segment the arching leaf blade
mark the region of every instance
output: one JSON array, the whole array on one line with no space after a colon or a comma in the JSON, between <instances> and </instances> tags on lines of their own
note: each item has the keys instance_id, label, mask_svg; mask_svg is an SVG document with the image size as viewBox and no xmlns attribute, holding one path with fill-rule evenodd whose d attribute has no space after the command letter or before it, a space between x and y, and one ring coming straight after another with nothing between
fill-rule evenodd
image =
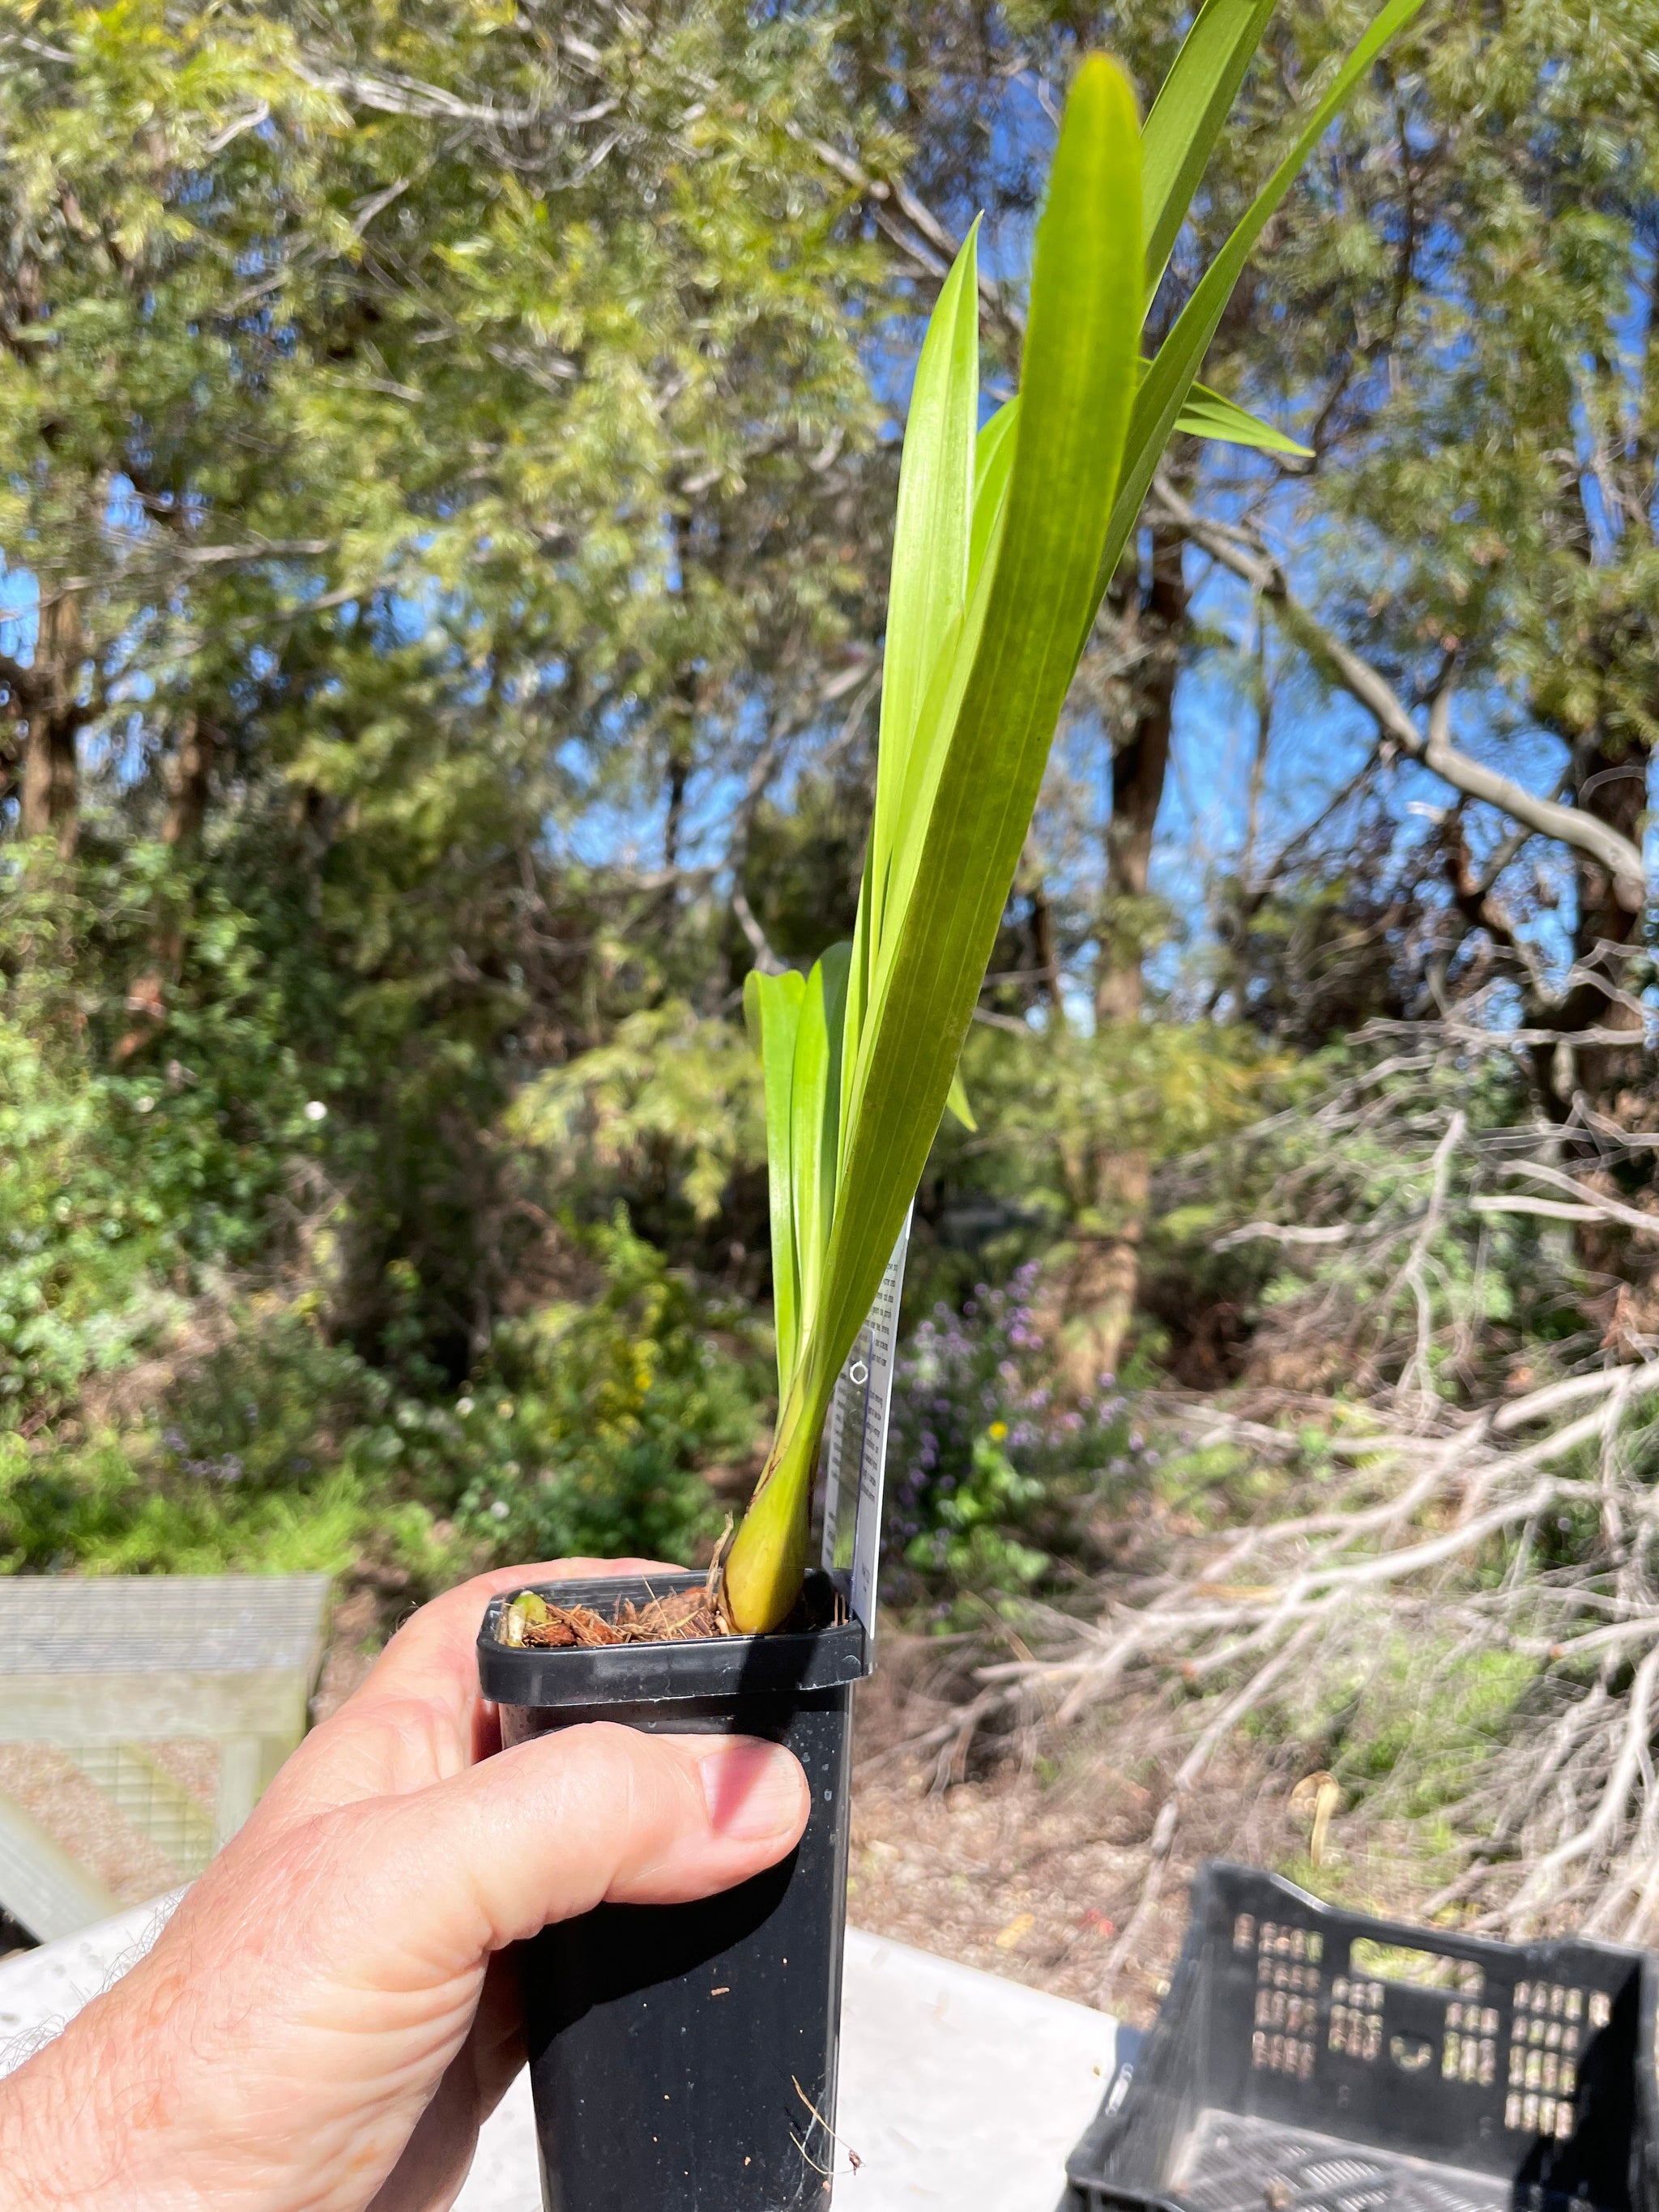
<instances>
[{"instance_id":1,"label":"arching leaf blade","mask_svg":"<svg viewBox=\"0 0 1659 2212\"><path fill-rule=\"evenodd\" d=\"M787 1395L798 1364L800 1345L800 1285L793 1193L792 1158L793 1086L797 1032L805 980L794 970L771 976L755 969L744 979L744 1018L762 1063L767 1133L769 1206L780 1401Z\"/></svg>"},{"instance_id":2,"label":"arching leaf blade","mask_svg":"<svg viewBox=\"0 0 1659 2212\"><path fill-rule=\"evenodd\" d=\"M915 872L872 984L819 1320L805 1356L809 1403L833 1376L874 1294L940 1118L1022 848L1073 662L1066 624L1088 607L1102 522L1110 507L1133 400L1143 306L1139 143L1132 94L1117 68L1098 57L1084 64L1068 105L1037 243L1019 416L1002 531L984 612L933 802L919 817Z\"/></svg>"},{"instance_id":3,"label":"arching leaf blade","mask_svg":"<svg viewBox=\"0 0 1659 2212\"><path fill-rule=\"evenodd\" d=\"M1161 280L1192 200L1276 0L1206 0L1183 41L1146 121L1143 134L1143 214L1146 234L1147 290L1149 299Z\"/></svg>"},{"instance_id":4,"label":"arching leaf blade","mask_svg":"<svg viewBox=\"0 0 1659 2212\"><path fill-rule=\"evenodd\" d=\"M1314 149L1363 74L1385 46L1418 13L1424 0L1388 0L1308 118L1294 143L1202 277L1142 380L1136 398L1126 449L1124 466L1104 544L1094 602L1077 646L1079 659L1097 610L1135 524L1152 477L1249 254Z\"/></svg>"},{"instance_id":5,"label":"arching leaf blade","mask_svg":"<svg viewBox=\"0 0 1659 2212\"><path fill-rule=\"evenodd\" d=\"M876 902L873 937L880 941L888 867L915 724L944 644L966 600L978 404L977 222L957 256L929 322L918 366L905 429L890 576L878 738L877 794L872 830Z\"/></svg>"},{"instance_id":6,"label":"arching leaf blade","mask_svg":"<svg viewBox=\"0 0 1659 2212\"><path fill-rule=\"evenodd\" d=\"M968 590L969 599L994 541L1006 490L1012 463L1019 401L1017 396L1006 402L980 430L975 444L974 495L970 535Z\"/></svg>"},{"instance_id":7,"label":"arching leaf blade","mask_svg":"<svg viewBox=\"0 0 1659 2212\"><path fill-rule=\"evenodd\" d=\"M798 1261L799 1329L803 1336L811 1330L835 1200L841 1099L841 1061L850 945L831 946L811 969L800 996L791 1074L790 1142L794 1241Z\"/></svg>"},{"instance_id":8,"label":"arching leaf blade","mask_svg":"<svg viewBox=\"0 0 1659 2212\"><path fill-rule=\"evenodd\" d=\"M1213 441L1227 442L1301 459L1313 459L1311 450L1231 401L1199 384L1193 385L1174 425L1176 431Z\"/></svg>"}]
</instances>

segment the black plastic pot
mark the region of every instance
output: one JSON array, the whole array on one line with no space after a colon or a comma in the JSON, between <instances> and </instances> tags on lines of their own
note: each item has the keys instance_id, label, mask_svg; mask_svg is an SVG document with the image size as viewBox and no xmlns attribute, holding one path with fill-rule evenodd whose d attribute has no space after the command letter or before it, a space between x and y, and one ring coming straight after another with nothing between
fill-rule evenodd
<instances>
[{"instance_id":1,"label":"black plastic pot","mask_svg":"<svg viewBox=\"0 0 1659 2212\"><path fill-rule=\"evenodd\" d=\"M505 1600L490 1604L478 1642L482 1689L500 1707L504 1746L584 1722L612 1721L655 1732L732 1732L776 1740L800 1759L811 1790L811 1814L800 1845L779 1866L726 1893L684 1906L605 1906L548 1929L520 1949L529 2057L547 2212L788 2212L827 2207L830 2196L848 1833L851 1685L870 1670L865 1634L829 1576L810 1576L800 1627L763 1637L551 1650L507 1648L496 1639ZM610 1608L699 1584L698 1576L540 1584L549 1601Z\"/></svg>"}]
</instances>

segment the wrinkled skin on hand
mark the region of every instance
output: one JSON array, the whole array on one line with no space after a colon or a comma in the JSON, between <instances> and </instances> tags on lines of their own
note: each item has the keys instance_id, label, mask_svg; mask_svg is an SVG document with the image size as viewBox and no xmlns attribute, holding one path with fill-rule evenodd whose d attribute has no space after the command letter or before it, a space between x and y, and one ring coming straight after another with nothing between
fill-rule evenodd
<instances>
[{"instance_id":1,"label":"wrinkled skin on hand","mask_svg":"<svg viewBox=\"0 0 1659 2212\"><path fill-rule=\"evenodd\" d=\"M523 2060L519 2017L504 1946L605 1900L669 1903L699 1898L749 1878L793 1849L805 1824L808 1790L798 1764L779 1747L729 1736L649 1736L606 1724L581 1725L501 1752L495 1712L478 1696L474 1640L487 1599L531 1580L656 1571L658 1563L578 1560L505 1570L474 1579L420 1610L393 1638L365 1684L284 1765L252 1818L188 1893L149 1955L0 2087L0 2212L436 2212L452 2203L469 2166L478 2130Z\"/></svg>"}]
</instances>

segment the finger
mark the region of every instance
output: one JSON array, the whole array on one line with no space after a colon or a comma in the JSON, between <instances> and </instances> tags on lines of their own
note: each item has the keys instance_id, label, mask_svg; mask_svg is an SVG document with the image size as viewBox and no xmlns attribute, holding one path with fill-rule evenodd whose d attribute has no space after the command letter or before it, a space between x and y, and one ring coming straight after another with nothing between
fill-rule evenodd
<instances>
[{"instance_id":1,"label":"finger","mask_svg":"<svg viewBox=\"0 0 1659 2212\"><path fill-rule=\"evenodd\" d=\"M474 2021L462 2049L450 2063L392 2172L368 2206L368 2212L428 2212L434 2204L449 2202L443 2190L459 2187L472 2162L480 2126L489 2118L526 2060L516 1962L502 1953L491 1960Z\"/></svg>"},{"instance_id":2,"label":"finger","mask_svg":"<svg viewBox=\"0 0 1659 2212\"><path fill-rule=\"evenodd\" d=\"M800 1765L784 1747L746 1737L651 1735L600 1723L537 1738L429 1790L352 1809L342 1817L363 1831L353 1853L369 1874L351 1911L357 1928L377 1924L400 1978L410 1974L412 1945L434 1978L462 1974L487 1954L603 1902L672 1903L702 1897L744 1881L783 1857L800 1838L810 1802Z\"/></svg>"},{"instance_id":3,"label":"finger","mask_svg":"<svg viewBox=\"0 0 1659 2212\"><path fill-rule=\"evenodd\" d=\"M319 1811L384 1794L403 1794L462 1771L475 1760L480 1702L475 1642L489 1599L538 1582L683 1572L654 1560L572 1559L492 1570L457 1586L419 1609L396 1633L362 1686L335 1715L313 1732L274 1780L259 1810L264 1825L308 1817Z\"/></svg>"}]
</instances>

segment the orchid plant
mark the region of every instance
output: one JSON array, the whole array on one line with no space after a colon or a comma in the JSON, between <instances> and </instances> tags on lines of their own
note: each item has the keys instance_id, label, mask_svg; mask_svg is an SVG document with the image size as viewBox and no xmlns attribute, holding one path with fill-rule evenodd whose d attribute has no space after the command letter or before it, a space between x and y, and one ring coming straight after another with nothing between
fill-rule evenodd
<instances>
[{"instance_id":1,"label":"orchid plant","mask_svg":"<svg viewBox=\"0 0 1659 2212\"><path fill-rule=\"evenodd\" d=\"M775 1629L793 1610L805 1572L812 1470L836 1382L878 1289L948 1101L965 1113L957 1062L1030 823L1066 690L1169 438L1176 431L1287 452L1299 447L1194 380L1249 251L1352 88L1422 0L1389 0L1337 72L1150 362L1140 352L1146 317L1273 0L1205 0L1142 129L1126 76L1103 55L1083 61L1067 100L1036 240L1019 392L981 423L976 225L962 247L935 303L920 357L902 453L890 596L874 811L852 941L830 947L806 974L750 974L744 1010L763 1067L780 1413L766 1468L723 1566L724 1607L739 1632Z\"/></svg>"}]
</instances>

